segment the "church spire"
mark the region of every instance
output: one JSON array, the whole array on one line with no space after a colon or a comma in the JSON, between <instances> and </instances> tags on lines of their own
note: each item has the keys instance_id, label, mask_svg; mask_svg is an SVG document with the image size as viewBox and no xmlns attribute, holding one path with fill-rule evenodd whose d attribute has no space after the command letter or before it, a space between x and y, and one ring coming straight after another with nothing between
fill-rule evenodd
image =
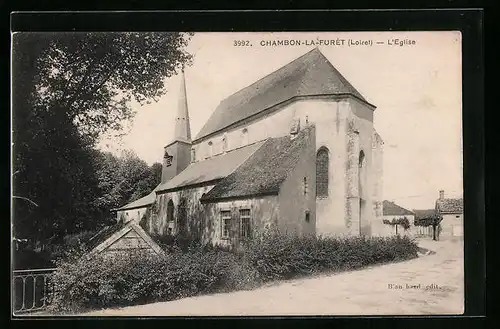
<instances>
[{"instance_id":1,"label":"church spire","mask_svg":"<svg viewBox=\"0 0 500 329\"><path fill-rule=\"evenodd\" d=\"M191 142L191 136L188 110L187 101L186 87L184 70L182 70L181 77L181 83L179 97L178 110L176 118L175 127L175 132L174 139L184 141Z\"/></svg>"}]
</instances>

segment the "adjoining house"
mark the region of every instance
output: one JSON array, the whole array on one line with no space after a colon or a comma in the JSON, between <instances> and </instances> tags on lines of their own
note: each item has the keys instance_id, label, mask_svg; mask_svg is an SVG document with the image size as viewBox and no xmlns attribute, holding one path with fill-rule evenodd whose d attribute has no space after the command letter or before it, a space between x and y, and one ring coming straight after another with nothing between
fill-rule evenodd
<instances>
[{"instance_id":1,"label":"adjoining house","mask_svg":"<svg viewBox=\"0 0 500 329\"><path fill-rule=\"evenodd\" d=\"M439 190L439 197L436 201L435 210L438 215L442 217L441 225L441 229L440 237L463 237L463 198L445 198L444 194L444 190Z\"/></svg>"},{"instance_id":2,"label":"adjoining house","mask_svg":"<svg viewBox=\"0 0 500 329\"><path fill-rule=\"evenodd\" d=\"M139 218L139 226L153 236L186 235L198 238L206 243L234 246L241 241L273 226L300 234L345 235L371 234L373 221L382 221L382 173L383 141L374 128L373 122L375 106L369 103L316 48L222 101L195 138L191 138L185 78L183 72L174 140L165 146L161 183L150 195L118 209L117 218Z\"/></svg>"},{"instance_id":3,"label":"adjoining house","mask_svg":"<svg viewBox=\"0 0 500 329\"><path fill-rule=\"evenodd\" d=\"M376 235L383 236L388 236L397 234L401 235L405 235L410 233L411 228L414 224L415 215L413 212L398 205L393 202L384 199L383 204L383 216L377 227ZM406 219L411 227L405 229L403 224L397 224Z\"/></svg>"}]
</instances>

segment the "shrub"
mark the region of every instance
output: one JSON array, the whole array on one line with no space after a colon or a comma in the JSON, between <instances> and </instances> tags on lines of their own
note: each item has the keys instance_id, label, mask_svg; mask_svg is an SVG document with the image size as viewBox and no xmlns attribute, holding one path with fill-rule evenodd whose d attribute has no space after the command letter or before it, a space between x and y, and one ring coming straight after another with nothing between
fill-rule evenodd
<instances>
[{"instance_id":1,"label":"shrub","mask_svg":"<svg viewBox=\"0 0 500 329\"><path fill-rule=\"evenodd\" d=\"M356 237L342 238L307 236L301 237L271 233L253 241L244 253L247 260L259 273L262 279L266 281L281 279L287 279L303 275L325 271L334 271L354 269L364 266L417 257L418 245L409 238L397 236L387 238L367 237Z\"/></svg>"},{"instance_id":2,"label":"shrub","mask_svg":"<svg viewBox=\"0 0 500 329\"><path fill-rule=\"evenodd\" d=\"M49 310L59 312L76 312L90 309L165 301L202 294L253 288L267 281L286 279L327 271L337 271L353 269L369 265L417 257L417 245L407 237L373 238L361 237L339 238L327 238L312 236L297 237L293 235L271 232L256 237L237 251L229 251L219 246L202 246L198 243L190 243L184 251L174 247L172 252L160 255L142 252L130 252L108 257L102 254L91 258L81 257L81 253L75 253L58 262L58 268L52 277L56 293Z\"/></svg>"},{"instance_id":3,"label":"shrub","mask_svg":"<svg viewBox=\"0 0 500 329\"><path fill-rule=\"evenodd\" d=\"M177 251L163 255L135 252L117 255L113 258L102 255L98 255L92 258L69 259L60 263L52 278L56 292L55 297L49 310L60 312L69 312L82 311L87 309L129 305L160 301L166 301L195 295L203 293L241 289L252 286L257 280L256 272L240 263L238 255L225 251L217 250L205 251L201 248L187 252Z\"/></svg>"}]
</instances>

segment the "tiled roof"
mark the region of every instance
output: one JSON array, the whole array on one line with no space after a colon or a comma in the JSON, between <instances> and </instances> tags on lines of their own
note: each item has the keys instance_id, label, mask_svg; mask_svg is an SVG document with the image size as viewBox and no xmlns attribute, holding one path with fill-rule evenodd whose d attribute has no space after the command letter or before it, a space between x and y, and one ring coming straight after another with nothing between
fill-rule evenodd
<instances>
[{"instance_id":1,"label":"tiled roof","mask_svg":"<svg viewBox=\"0 0 500 329\"><path fill-rule=\"evenodd\" d=\"M319 50L316 48L247 87L235 93L222 101L198 134L195 140L202 138L285 101L297 96L329 95L350 94L366 102L363 97L336 69Z\"/></svg>"},{"instance_id":2,"label":"tiled roof","mask_svg":"<svg viewBox=\"0 0 500 329\"><path fill-rule=\"evenodd\" d=\"M415 220L419 220L426 219L435 218L437 215L435 209L427 209L423 210L413 210L413 211L415 215Z\"/></svg>"},{"instance_id":3,"label":"tiled roof","mask_svg":"<svg viewBox=\"0 0 500 329\"><path fill-rule=\"evenodd\" d=\"M386 216L398 216L413 215L415 214L411 211L406 209L392 202L385 200L383 202L383 215Z\"/></svg>"},{"instance_id":4,"label":"tiled roof","mask_svg":"<svg viewBox=\"0 0 500 329\"><path fill-rule=\"evenodd\" d=\"M155 201L156 197L156 191L159 187L161 185L158 185L151 193L128 204L114 210L124 210L137 208L144 207L151 204Z\"/></svg>"},{"instance_id":5,"label":"tiled roof","mask_svg":"<svg viewBox=\"0 0 500 329\"><path fill-rule=\"evenodd\" d=\"M436 202L436 209L441 213L463 213L463 199L461 198L454 199L448 198L444 198L446 199L438 199Z\"/></svg>"},{"instance_id":6,"label":"tiled roof","mask_svg":"<svg viewBox=\"0 0 500 329\"><path fill-rule=\"evenodd\" d=\"M260 195L267 194L277 194L282 183L290 172L294 169L301 157L303 148L307 147L308 144L309 128L300 132L297 137L292 140L289 136L267 139L265 143L246 161L236 170L230 175L217 184L201 198L201 201L213 201L221 199Z\"/></svg>"},{"instance_id":7,"label":"tiled roof","mask_svg":"<svg viewBox=\"0 0 500 329\"><path fill-rule=\"evenodd\" d=\"M260 141L240 148L228 151L227 153L218 155L205 160L193 163L169 181L162 184L158 187L158 191L164 191L206 182L224 178L234 170L264 143L264 141Z\"/></svg>"}]
</instances>

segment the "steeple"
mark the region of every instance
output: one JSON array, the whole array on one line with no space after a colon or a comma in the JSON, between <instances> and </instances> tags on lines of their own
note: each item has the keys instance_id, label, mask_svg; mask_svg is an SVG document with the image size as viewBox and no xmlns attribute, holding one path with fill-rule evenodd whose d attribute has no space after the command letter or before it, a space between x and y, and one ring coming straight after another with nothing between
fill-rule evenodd
<instances>
[{"instance_id":1,"label":"steeple","mask_svg":"<svg viewBox=\"0 0 500 329\"><path fill-rule=\"evenodd\" d=\"M186 88L185 77L184 70L182 70L181 77L181 83L179 96L179 100L175 125L175 131L174 140L179 140L189 142L191 142L191 135L188 110Z\"/></svg>"},{"instance_id":2,"label":"steeple","mask_svg":"<svg viewBox=\"0 0 500 329\"><path fill-rule=\"evenodd\" d=\"M187 167L191 161L191 136L189 118L184 71L181 72L181 83L179 96L179 100L175 124L174 137L173 141L168 144L164 147L164 151L161 182L162 184L174 177Z\"/></svg>"}]
</instances>

